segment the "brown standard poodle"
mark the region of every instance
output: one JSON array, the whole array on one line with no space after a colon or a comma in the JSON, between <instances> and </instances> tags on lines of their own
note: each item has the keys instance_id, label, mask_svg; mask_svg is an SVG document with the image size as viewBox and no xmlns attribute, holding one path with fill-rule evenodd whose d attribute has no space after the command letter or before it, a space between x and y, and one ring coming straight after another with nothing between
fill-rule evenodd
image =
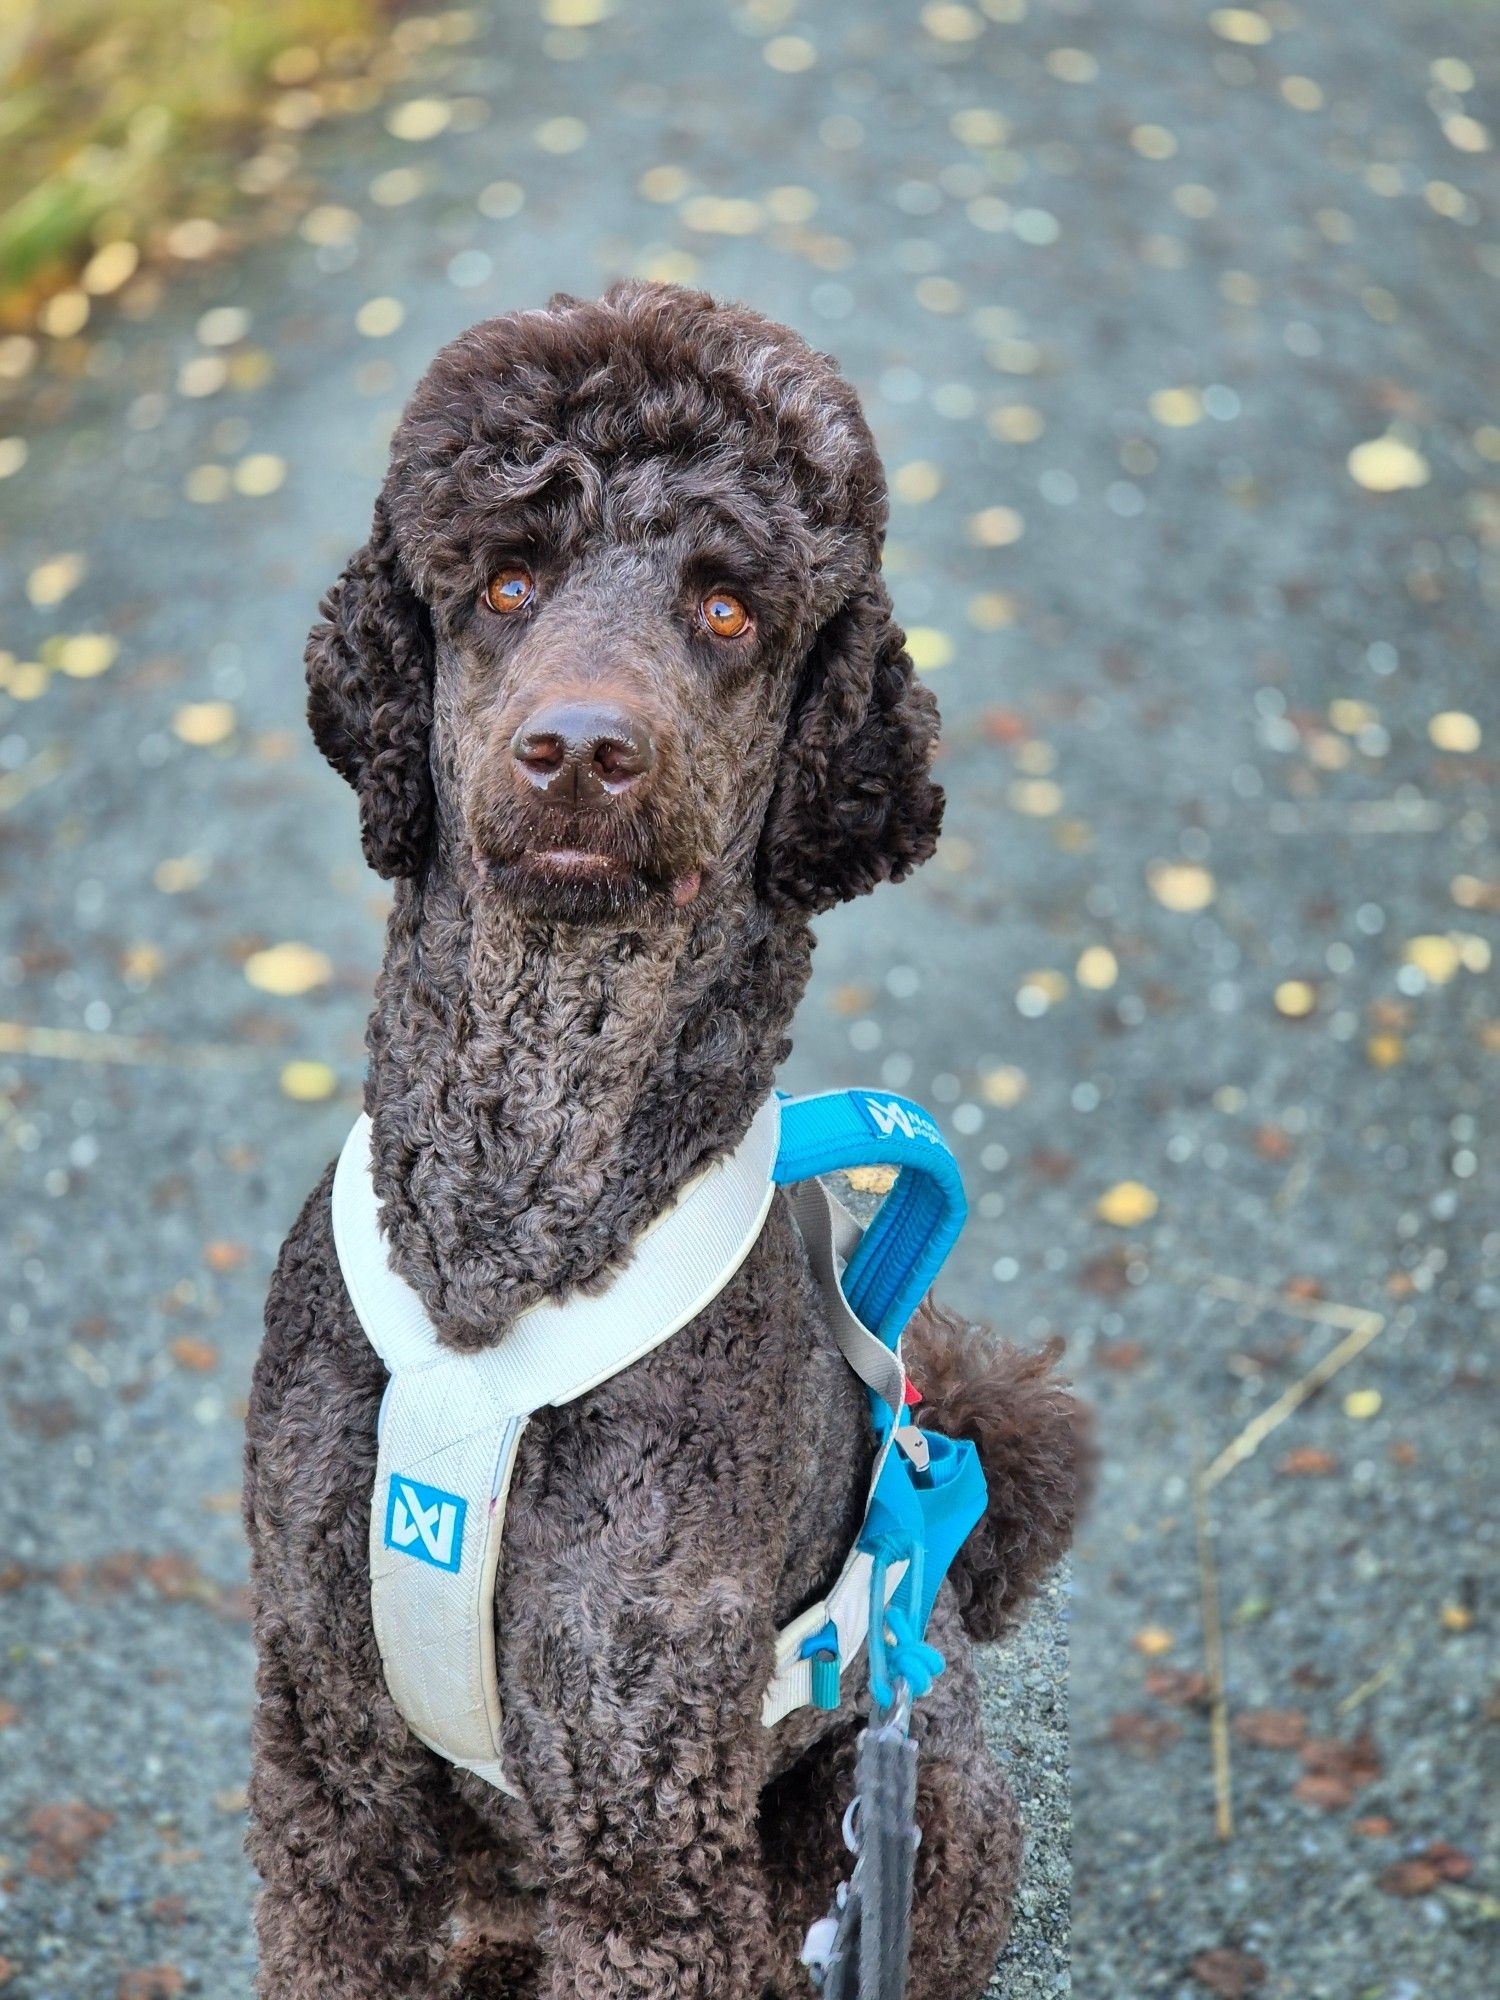
<instances>
[{"instance_id":1,"label":"brown standard poodle","mask_svg":"<svg viewBox=\"0 0 1500 2000\"><path fill-rule=\"evenodd\" d=\"M883 469L854 394L828 359L759 314L680 289L633 284L476 325L440 353L403 414L369 538L331 589L307 646L311 730L357 793L368 860L396 889L368 1039L374 1175L391 1257L455 1349L495 1344L530 1303L601 1283L688 1178L736 1145L771 1087L809 971L812 916L912 869L934 851L943 799L929 776L937 714L906 653L879 569L887 508ZM511 1799L423 1747L391 1702L372 1630L368 1535L384 1369L348 1303L332 1241L327 1174L293 1226L273 1280L248 1420L246 1495L260 1664L251 1798L262 2000L795 2000L809 1991L798 1948L849 1867L840 1832L865 1705L862 1670L846 1673L844 1707L760 1722L777 1627L828 1589L861 1525L873 1445L865 1391L833 1344L785 1198L714 1303L645 1360L526 1428L514 1477L494 1608ZM930 1308L910 1328L907 1356L934 1426L979 1444L990 1508L943 1589L930 1632L949 1666L913 1718L921 1750L911 2000L970 2000L984 1989L1006 1931L1022 1841L1014 1804L983 1740L971 1642L1003 1633L1068 1542L1088 1457L1084 1420L1043 1356L1024 1356Z\"/></svg>"}]
</instances>

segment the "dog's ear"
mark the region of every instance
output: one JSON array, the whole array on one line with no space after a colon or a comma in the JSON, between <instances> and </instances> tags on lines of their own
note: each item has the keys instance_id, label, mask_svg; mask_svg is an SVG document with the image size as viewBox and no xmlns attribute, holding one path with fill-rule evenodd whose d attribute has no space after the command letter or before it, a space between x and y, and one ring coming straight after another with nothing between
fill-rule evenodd
<instances>
[{"instance_id":1,"label":"dog's ear","mask_svg":"<svg viewBox=\"0 0 1500 2000\"><path fill-rule=\"evenodd\" d=\"M802 670L761 841L758 866L761 892L770 902L815 913L866 892L884 880L900 880L935 851L944 797L929 775L938 728L937 706L931 691L917 679L883 581L876 575L819 632Z\"/></svg>"},{"instance_id":2,"label":"dog's ear","mask_svg":"<svg viewBox=\"0 0 1500 2000\"><path fill-rule=\"evenodd\" d=\"M434 649L430 616L406 575L383 501L377 503L369 542L354 555L320 606L322 620L311 629L306 648L309 723L319 750L359 794L363 847L370 865L385 878L419 873L433 834L434 800L429 758Z\"/></svg>"}]
</instances>

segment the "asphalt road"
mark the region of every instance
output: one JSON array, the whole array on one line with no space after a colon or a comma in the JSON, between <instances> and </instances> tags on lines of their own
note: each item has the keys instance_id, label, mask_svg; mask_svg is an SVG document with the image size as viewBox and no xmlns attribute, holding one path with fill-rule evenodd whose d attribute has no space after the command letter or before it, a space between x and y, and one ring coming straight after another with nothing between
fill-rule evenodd
<instances>
[{"instance_id":1,"label":"asphalt road","mask_svg":"<svg viewBox=\"0 0 1500 2000\"><path fill-rule=\"evenodd\" d=\"M949 1290L1017 1338L1059 1333L1103 1420L1107 1472L1073 1580L1071 1937L1065 1637L1059 1595L991 1668L994 1715L1032 1831L1019 1921L998 1992L1418 2000L1479 1991L1500 1903L1500 1862L1481 1807L1495 1780L1493 1440L1499 1248L1486 1087L1500 1048L1489 956L1500 899L1494 820L1500 420L1492 345L1500 240L1487 120L1500 76L1492 5L1089 5L644 7L559 4L445 16L399 45L378 108L312 130L279 194L290 233L102 309L80 339L0 351L23 466L0 481L10 581L0 667L0 1153L10 1270L0 1371L0 1948L23 2000L249 1993L248 1877L240 1858L250 1668L235 1501L242 1406L266 1275L283 1230L353 1114L383 899L360 865L352 802L303 739L299 650L319 594L362 533L394 411L435 345L473 318L637 268L747 298L837 352L866 395L893 474L892 586L945 708L949 834L921 877L828 919L790 1081L881 1079L935 1105L962 1148L975 1212ZM1338 1372L1241 1458L1222 1451L1330 1354ZM1224 1624L1223 1739L1215 1760L1203 1612Z\"/></svg>"}]
</instances>

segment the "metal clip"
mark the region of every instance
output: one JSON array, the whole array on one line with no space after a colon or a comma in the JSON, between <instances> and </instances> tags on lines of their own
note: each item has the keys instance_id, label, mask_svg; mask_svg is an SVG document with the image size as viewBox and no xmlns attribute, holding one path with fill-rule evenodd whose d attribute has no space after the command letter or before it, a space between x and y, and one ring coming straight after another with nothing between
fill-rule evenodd
<instances>
[{"instance_id":1,"label":"metal clip","mask_svg":"<svg viewBox=\"0 0 1500 2000\"><path fill-rule=\"evenodd\" d=\"M917 1471L927 1472L930 1461L930 1447L927 1435L914 1424L905 1424L894 1432L894 1441Z\"/></svg>"}]
</instances>

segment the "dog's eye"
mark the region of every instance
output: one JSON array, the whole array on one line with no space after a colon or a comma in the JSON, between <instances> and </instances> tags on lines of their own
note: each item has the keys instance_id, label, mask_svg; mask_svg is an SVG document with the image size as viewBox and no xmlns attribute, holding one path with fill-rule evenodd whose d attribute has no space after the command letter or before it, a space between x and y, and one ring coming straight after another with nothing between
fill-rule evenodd
<instances>
[{"instance_id":1,"label":"dog's eye","mask_svg":"<svg viewBox=\"0 0 1500 2000\"><path fill-rule=\"evenodd\" d=\"M727 592L715 590L707 593L701 601L700 613L706 625L718 637L731 639L745 634L751 623L750 614L746 607L738 598Z\"/></svg>"},{"instance_id":2,"label":"dog's eye","mask_svg":"<svg viewBox=\"0 0 1500 2000\"><path fill-rule=\"evenodd\" d=\"M523 566L510 566L500 570L488 581L485 594L486 601L492 610L503 615L524 609L534 593L534 583L531 573Z\"/></svg>"}]
</instances>

